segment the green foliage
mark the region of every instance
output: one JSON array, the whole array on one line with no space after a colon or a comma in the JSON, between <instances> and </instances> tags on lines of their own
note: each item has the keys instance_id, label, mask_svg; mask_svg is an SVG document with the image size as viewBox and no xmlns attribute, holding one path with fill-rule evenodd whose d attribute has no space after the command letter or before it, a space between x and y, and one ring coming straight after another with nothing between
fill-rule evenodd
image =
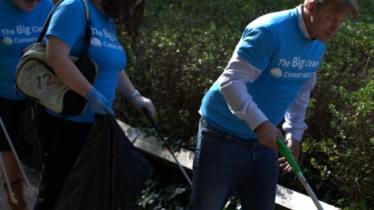
<instances>
[{"instance_id":1,"label":"green foliage","mask_svg":"<svg viewBox=\"0 0 374 210\"><path fill-rule=\"evenodd\" d=\"M141 199L138 204L137 209L148 210L164 210L166 206L168 210L183 210L188 204L190 200L190 192L191 188L179 170L175 168L170 168L170 166L162 164L157 162L153 162L154 168L156 169L151 179L147 182Z\"/></svg>"},{"instance_id":2,"label":"green foliage","mask_svg":"<svg viewBox=\"0 0 374 210\"><path fill-rule=\"evenodd\" d=\"M128 55L127 73L138 90L153 101L157 110L155 118L170 143L178 146L189 144L193 149L199 116L198 112L203 95L224 69L238 40L246 24L262 14L292 8L303 2L294 0L279 1L209 0L204 1L190 0L154 0L147 2L144 20L139 32L139 37L133 45L126 37L121 38ZM323 62L318 72L318 83L312 95L306 121L309 127L304 137L303 146L303 154L300 161L300 166L310 185L321 200L346 209L374 209L373 153L374 143L373 111L374 92L373 88L374 60L374 41L373 37L374 21L372 11L374 4L372 0L358 1L361 6L361 16L357 22L348 21L344 23L340 33L327 44L327 48ZM179 182L165 184L162 180L155 178L146 189L142 204L145 209L159 209L163 206L172 206L175 210L186 203L185 196L180 196L190 190L181 186ZM122 97L118 97L114 106L119 118L137 127L150 127L143 116L134 111ZM303 188L293 174L281 176L281 181L299 192L304 192ZM239 202L233 197L226 209L239 209ZM170 201L169 196L175 196ZM173 201L179 200L179 204Z\"/></svg>"},{"instance_id":3,"label":"green foliage","mask_svg":"<svg viewBox=\"0 0 374 210\"><path fill-rule=\"evenodd\" d=\"M303 157L306 165L318 170L322 180L320 184L328 180L331 189L325 188L326 199L348 209L374 209L374 183L372 179L374 166L372 162L374 155L373 151L374 147L373 140L374 135L373 122L374 107L373 103L374 99L374 60L374 40L370 37L374 27L372 22L367 22L369 16L362 16L363 22L347 22L338 35L328 45L324 61L319 72L319 82L313 93L312 105L308 113L308 125L307 138L303 144L305 152ZM312 160L308 165L307 160Z\"/></svg>"}]
</instances>

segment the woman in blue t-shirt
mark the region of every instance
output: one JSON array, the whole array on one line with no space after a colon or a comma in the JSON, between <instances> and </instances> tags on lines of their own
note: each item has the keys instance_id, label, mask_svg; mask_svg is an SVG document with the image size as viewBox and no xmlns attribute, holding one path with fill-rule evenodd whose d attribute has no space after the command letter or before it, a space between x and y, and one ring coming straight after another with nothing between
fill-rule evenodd
<instances>
[{"instance_id":1,"label":"woman in blue t-shirt","mask_svg":"<svg viewBox=\"0 0 374 210\"><path fill-rule=\"evenodd\" d=\"M134 87L124 70L127 60L125 52L116 37L118 27L129 26L129 22L133 23L138 7L134 7L136 1L110 0L86 0L90 13L92 35L88 55L98 64L98 75L94 86L87 81L68 56L79 56L82 51L86 20L83 0L64 0L55 10L46 34L47 38L46 46L48 63L63 82L73 90L88 100L88 107L82 115L76 116L67 116L60 127L62 116L47 109L43 116L38 116L38 136L41 142L44 165L40 190L36 204L34 209L52 209L67 177L78 155L82 148L94 121L94 114L107 115L114 115L112 108L113 101L117 90L126 97L138 111L142 112L142 108L146 107L153 114L155 110L151 100L142 96ZM134 28L123 28L129 33L133 33ZM139 6L143 5L144 1L140 1ZM58 131L59 136L55 135Z\"/></svg>"},{"instance_id":2,"label":"woman in blue t-shirt","mask_svg":"<svg viewBox=\"0 0 374 210\"><path fill-rule=\"evenodd\" d=\"M21 114L25 109L27 101L27 97L21 93L15 94L15 77L17 65L19 61L21 51L28 46L35 42L53 5L50 0L0 0L0 12L1 16L0 23L0 116L5 126L11 140L16 139L17 125ZM24 199L23 192L23 181L21 171L17 162L16 155L13 151L4 133L0 131L0 150L4 164L5 165L0 167L2 181L6 182L7 177L16 201L10 199L10 190L8 184L4 185L8 199L8 203L11 209L23 210L27 210L27 205ZM6 175L3 170L4 166L6 169Z\"/></svg>"}]
</instances>

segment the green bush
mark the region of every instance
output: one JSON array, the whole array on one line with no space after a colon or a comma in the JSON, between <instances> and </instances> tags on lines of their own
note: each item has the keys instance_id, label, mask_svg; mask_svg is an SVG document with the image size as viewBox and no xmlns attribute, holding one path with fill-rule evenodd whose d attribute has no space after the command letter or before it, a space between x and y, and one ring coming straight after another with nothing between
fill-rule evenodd
<instances>
[{"instance_id":1,"label":"green bush","mask_svg":"<svg viewBox=\"0 0 374 210\"><path fill-rule=\"evenodd\" d=\"M327 181L331 183L320 189L328 201L340 206L355 209L374 209L374 183L371 178L373 174L373 137L374 132L372 123L374 111L373 107L374 95L373 79L374 65L374 41L371 36L373 29L373 24L366 21L361 21L357 23L347 22L338 35L328 45L326 54L318 75L318 84L312 95L313 99L308 114L308 122L309 128L304 139L304 164L319 170L321 183ZM368 16L363 15L362 20L369 20Z\"/></svg>"}]
</instances>

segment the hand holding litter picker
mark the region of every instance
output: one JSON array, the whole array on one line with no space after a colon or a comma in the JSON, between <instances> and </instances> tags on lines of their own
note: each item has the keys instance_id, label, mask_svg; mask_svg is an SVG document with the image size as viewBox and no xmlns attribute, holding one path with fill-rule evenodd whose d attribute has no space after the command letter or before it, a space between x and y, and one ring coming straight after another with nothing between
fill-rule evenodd
<instances>
[{"instance_id":1,"label":"hand holding litter picker","mask_svg":"<svg viewBox=\"0 0 374 210\"><path fill-rule=\"evenodd\" d=\"M278 146L280 152L283 157L285 157L289 165L291 166L295 173L299 173L300 171L300 169L296 161L293 157L292 153L289 147L285 144L284 144L280 138L277 138L277 142L276 142Z\"/></svg>"},{"instance_id":2,"label":"hand holding litter picker","mask_svg":"<svg viewBox=\"0 0 374 210\"><path fill-rule=\"evenodd\" d=\"M293 157L292 153L289 147L283 143L281 139L277 137L276 142L277 144L281 155L285 157L289 165L290 165L297 175L300 181L309 195L312 199L318 210L323 210L323 208L318 199L317 198L301 172L299 167L296 161Z\"/></svg>"}]
</instances>

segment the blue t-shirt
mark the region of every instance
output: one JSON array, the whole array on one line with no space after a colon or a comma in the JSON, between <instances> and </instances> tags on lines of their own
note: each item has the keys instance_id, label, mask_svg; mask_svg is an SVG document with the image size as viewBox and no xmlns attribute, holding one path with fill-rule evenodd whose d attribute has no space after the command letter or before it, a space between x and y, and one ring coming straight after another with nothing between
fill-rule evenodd
<instances>
[{"instance_id":1,"label":"blue t-shirt","mask_svg":"<svg viewBox=\"0 0 374 210\"><path fill-rule=\"evenodd\" d=\"M258 18L249 24L244 31L242 36L234 52L241 56L244 60L252 65L261 71L260 76L252 83L246 83L247 91L253 98L252 99L273 125L277 125L281 122L287 109L295 99L300 89L309 79L314 72L317 71L323 56L325 48L325 43L315 40L310 40L305 37L299 26L297 8L294 9L268 14ZM213 126L231 133L242 138L247 139L258 138L256 133L250 129L246 121L238 118L231 112L225 99L219 89L219 81L217 80L203 98L200 111L207 122Z\"/></svg>"},{"instance_id":2,"label":"blue t-shirt","mask_svg":"<svg viewBox=\"0 0 374 210\"><path fill-rule=\"evenodd\" d=\"M17 100L27 99L19 90L15 95L15 79L16 69L20 58L20 54L23 49L32 44L37 40L37 38L41 31L45 21L49 13L53 6L53 3L49 0L42 0L31 12L24 12L13 4L11 0L0 0L0 12L1 16L0 25L0 97Z\"/></svg>"},{"instance_id":3,"label":"blue t-shirt","mask_svg":"<svg viewBox=\"0 0 374 210\"><path fill-rule=\"evenodd\" d=\"M116 37L116 29L112 19L101 13L93 3L92 1L86 0L89 8L91 23L92 38L90 40L89 55L97 64L99 69L97 79L94 86L101 94L105 96L111 106L115 97L118 75L125 68L127 59L124 50ZM81 54L83 46L86 21L84 6L81 0L65 0L57 7L53 15L47 32L47 36L54 35L70 47L70 55L77 56ZM89 105L85 112L79 116L68 116L67 120L81 122L94 122L94 114ZM58 117L58 115L50 111L48 112Z\"/></svg>"}]
</instances>

